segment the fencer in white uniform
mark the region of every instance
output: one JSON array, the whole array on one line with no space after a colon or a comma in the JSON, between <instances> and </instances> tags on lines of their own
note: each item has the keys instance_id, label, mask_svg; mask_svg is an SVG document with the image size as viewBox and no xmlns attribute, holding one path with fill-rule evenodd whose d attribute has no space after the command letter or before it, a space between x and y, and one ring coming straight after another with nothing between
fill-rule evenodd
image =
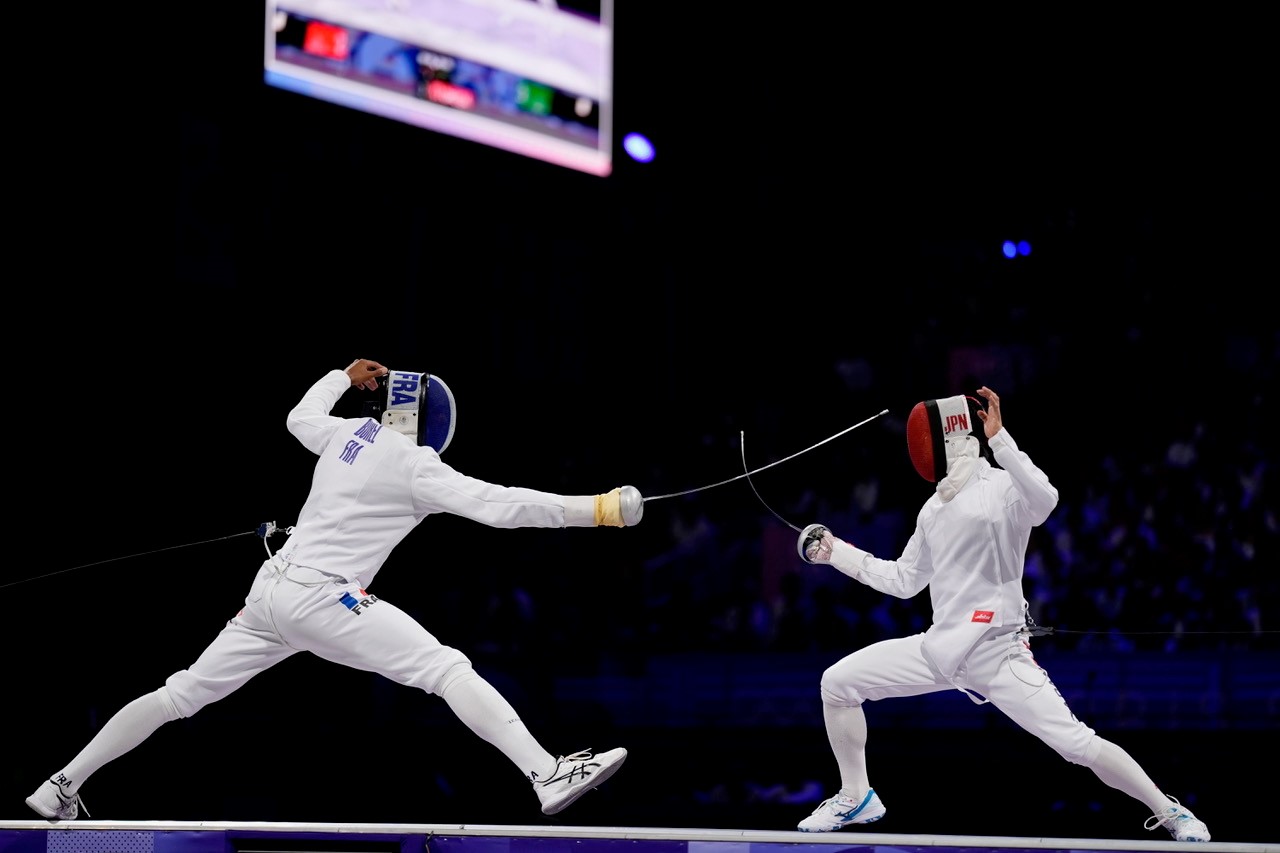
<instances>
[{"instance_id":1,"label":"fencer in white uniform","mask_svg":"<svg viewBox=\"0 0 1280 853\"><path fill-rule=\"evenodd\" d=\"M457 423L453 395L437 376L392 372L377 362L359 358L345 369L333 369L314 383L287 416L287 429L317 458L309 494L285 545L261 565L242 607L190 667L172 674L160 688L121 708L70 763L58 770L26 800L31 809L54 821L78 817L81 785L108 762L133 749L166 722L191 716L208 704L228 696L255 675L301 651L438 695L474 733L500 750L531 782L544 814L556 814L615 773L628 754L622 747L596 754L586 750L558 757L542 747L504 697L474 670L466 654L442 643L403 610L367 591L395 546L431 514L449 513L497 528L625 527L640 522L644 499L630 486L591 496L569 496L492 484L463 475L440 459ZM332 416L337 401L351 388L386 389L388 400L380 418Z\"/></svg>"},{"instance_id":2,"label":"fencer in white uniform","mask_svg":"<svg viewBox=\"0 0 1280 853\"><path fill-rule=\"evenodd\" d=\"M1143 802L1152 812L1146 828L1166 827L1177 841L1209 841L1208 827L1175 799L1165 795L1126 751L1102 737L1075 717L1047 673L1033 658L1022 582L1025 556L1032 529L1043 523L1058 503L1058 491L1003 426L999 397L985 385L976 392L987 402L984 410L974 398L962 395L917 403L907 422L908 450L919 474L937 486L918 514L914 530L897 559L883 559L838 538L822 524L810 524L801 534L797 548L806 562L830 564L849 577L883 593L907 599L929 588L933 619L928 629L916 635L876 642L841 659L822 673L820 690L825 726L841 778L841 788L798 824L801 831L829 831L879 820L887 811L869 781L865 755L867 731L863 702L957 689L979 704L991 704L1070 762L1088 767L1105 783Z\"/></svg>"}]
</instances>

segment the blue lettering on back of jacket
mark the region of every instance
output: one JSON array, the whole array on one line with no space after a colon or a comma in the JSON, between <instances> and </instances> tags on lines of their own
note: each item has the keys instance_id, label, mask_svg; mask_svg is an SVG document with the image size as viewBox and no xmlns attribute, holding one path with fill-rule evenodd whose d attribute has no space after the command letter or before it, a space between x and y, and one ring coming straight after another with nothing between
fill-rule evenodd
<instances>
[{"instance_id":1,"label":"blue lettering on back of jacket","mask_svg":"<svg viewBox=\"0 0 1280 853\"><path fill-rule=\"evenodd\" d=\"M353 464L364 445L361 440L370 444L374 443L382 427L372 419L367 419L354 433L355 438L349 440L340 452L340 459L349 465Z\"/></svg>"}]
</instances>

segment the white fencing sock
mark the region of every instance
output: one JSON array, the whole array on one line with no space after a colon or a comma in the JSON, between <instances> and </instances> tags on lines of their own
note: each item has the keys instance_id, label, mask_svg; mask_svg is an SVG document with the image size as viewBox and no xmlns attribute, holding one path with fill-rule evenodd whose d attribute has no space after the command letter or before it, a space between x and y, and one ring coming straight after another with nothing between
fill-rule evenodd
<instances>
[{"instance_id":1,"label":"white fencing sock","mask_svg":"<svg viewBox=\"0 0 1280 853\"><path fill-rule=\"evenodd\" d=\"M1156 814L1162 813L1172 802L1159 789L1137 762L1122 748L1102 738L1097 738L1100 748L1097 759L1089 766L1104 783L1144 803Z\"/></svg>"},{"instance_id":2,"label":"white fencing sock","mask_svg":"<svg viewBox=\"0 0 1280 853\"><path fill-rule=\"evenodd\" d=\"M63 789L74 794L90 775L109 762L134 749L165 723L180 717L165 687L130 702L120 709L60 773L68 782Z\"/></svg>"},{"instance_id":3,"label":"white fencing sock","mask_svg":"<svg viewBox=\"0 0 1280 853\"><path fill-rule=\"evenodd\" d=\"M557 759L543 748L532 735L511 705L491 684L468 667L447 676L437 692L446 702L455 715L478 736L498 749L514 763L528 779L549 777L557 768Z\"/></svg>"},{"instance_id":4,"label":"white fencing sock","mask_svg":"<svg viewBox=\"0 0 1280 853\"><path fill-rule=\"evenodd\" d=\"M841 792L856 799L865 796L870 789L865 757L865 747L867 739L867 722L861 706L839 706L823 703L823 715L828 739L839 768L841 779Z\"/></svg>"}]
</instances>

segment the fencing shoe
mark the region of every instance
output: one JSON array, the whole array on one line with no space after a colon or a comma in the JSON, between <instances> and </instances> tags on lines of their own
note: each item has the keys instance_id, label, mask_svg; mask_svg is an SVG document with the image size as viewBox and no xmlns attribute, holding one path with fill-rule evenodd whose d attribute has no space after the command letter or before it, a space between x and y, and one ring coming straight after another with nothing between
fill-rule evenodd
<instances>
[{"instance_id":1,"label":"fencing shoe","mask_svg":"<svg viewBox=\"0 0 1280 853\"><path fill-rule=\"evenodd\" d=\"M43 817L52 820L73 820L77 818L81 805L79 794L68 794L65 785L51 779L45 781L26 801L27 805Z\"/></svg>"},{"instance_id":2,"label":"fencing shoe","mask_svg":"<svg viewBox=\"0 0 1280 853\"><path fill-rule=\"evenodd\" d=\"M531 780L541 803L542 813L549 815L555 814L566 808L588 791L602 784L618 770L627 756L627 749L617 748L594 756L589 749L558 758L555 770L545 779L540 779L536 773L531 774Z\"/></svg>"},{"instance_id":3,"label":"fencing shoe","mask_svg":"<svg viewBox=\"0 0 1280 853\"><path fill-rule=\"evenodd\" d=\"M798 830L806 832L830 832L851 824L864 824L873 822L883 817L886 810L873 788L859 801L840 793L824 801L807 817L798 824Z\"/></svg>"},{"instance_id":4,"label":"fencing shoe","mask_svg":"<svg viewBox=\"0 0 1280 853\"><path fill-rule=\"evenodd\" d=\"M1169 806L1162 812L1154 815L1147 820L1144 826L1148 831L1164 826L1171 834L1175 841L1200 842L1210 842L1210 834L1205 823L1195 817L1193 813L1174 798L1170 797L1173 804Z\"/></svg>"}]
</instances>

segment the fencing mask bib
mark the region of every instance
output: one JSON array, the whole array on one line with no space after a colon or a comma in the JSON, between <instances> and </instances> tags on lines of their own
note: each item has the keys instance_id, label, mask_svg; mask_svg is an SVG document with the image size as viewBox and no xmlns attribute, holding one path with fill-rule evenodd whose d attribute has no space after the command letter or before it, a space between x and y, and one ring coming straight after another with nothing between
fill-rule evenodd
<instances>
[{"instance_id":1,"label":"fencing mask bib","mask_svg":"<svg viewBox=\"0 0 1280 853\"><path fill-rule=\"evenodd\" d=\"M366 410L367 415L380 419L382 425L413 438L419 445L432 447L438 453L443 453L452 439L456 424L456 404L452 393L443 380L433 374L390 370L384 381L385 400L370 405Z\"/></svg>"},{"instance_id":2,"label":"fencing mask bib","mask_svg":"<svg viewBox=\"0 0 1280 853\"><path fill-rule=\"evenodd\" d=\"M958 395L952 397L923 401L915 405L908 418L906 428L908 451L914 467L921 477L932 483L938 483L946 479L950 460L975 458L980 455L995 463L985 437L985 429L977 414L979 407L978 401L972 397Z\"/></svg>"}]
</instances>

